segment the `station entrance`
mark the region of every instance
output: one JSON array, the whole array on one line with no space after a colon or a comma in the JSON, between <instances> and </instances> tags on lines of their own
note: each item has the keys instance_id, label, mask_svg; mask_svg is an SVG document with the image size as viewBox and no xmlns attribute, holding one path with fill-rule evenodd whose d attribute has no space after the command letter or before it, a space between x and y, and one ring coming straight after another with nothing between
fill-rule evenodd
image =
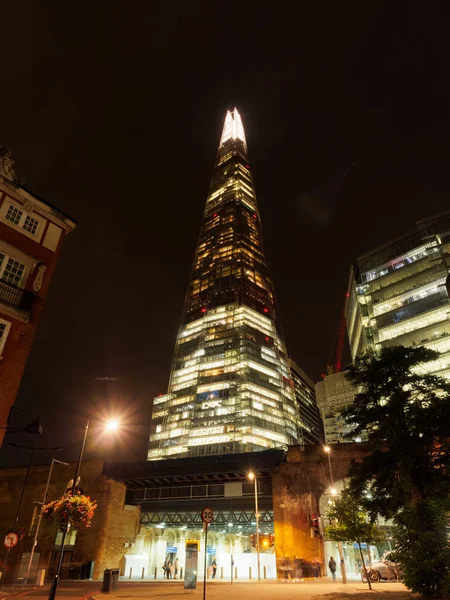
<instances>
[{"instance_id":1,"label":"station entrance","mask_svg":"<svg viewBox=\"0 0 450 600\"><path fill-rule=\"evenodd\" d=\"M260 559L260 578L276 579L276 567L271 472L285 458L282 451L272 450L263 452L204 458L167 460L133 466L133 472L128 471L126 481L128 493L127 504L139 505L141 509L140 531L132 547L125 554L122 567L122 575L141 578L162 579L167 576L181 578L184 572L186 540L199 540L198 576L203 579L205 551L206 553L207 577L226 580L258 579L256 540L255 485L248 477L249 472L256 473L257 481ZM205 548L201 511L207 507L213 511L214 519L209 527L207 544Z\"/></svg>"}]
</instances>

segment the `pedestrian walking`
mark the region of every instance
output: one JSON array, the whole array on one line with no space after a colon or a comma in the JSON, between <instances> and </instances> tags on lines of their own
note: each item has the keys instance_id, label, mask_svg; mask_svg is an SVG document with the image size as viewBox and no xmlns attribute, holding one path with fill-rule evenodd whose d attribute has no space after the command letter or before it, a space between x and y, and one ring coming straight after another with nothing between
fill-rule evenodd
<instances>
[{"instance_id":1,"label":"pedestrian walking","mask_svg":"<svg viewBox=\"0 0 450 600\"><path fill-rule=\"evenodd\" d=\"M332 556L331 556L328 564L330 571L332 575L332 579L335 580L336 578L336 570L337 566L336 562Z\"/></svg>"},{"instance_id":2,"label":"pedestrian walking","mask_svg":"<svg viewBox=\"0 0 450 600\"><path fill-rule=\"evenodd\" d=\"M317 580L320 578L321 574L321 566L322 562L321 559L316 557L317 558L313 558L313 570L316 581Z\"/></svg>"},{"instance_id":3,"label":"pedestrian walking","mask_svg":"<svg viewBox=\"0 0 450 600\"><path fill-rule=\"evenodd\" d=\"M167 579L172 579L172 564L170 560L170 558L167 563L167 567L166 571L167 575Z\"/></svg>"},{"instance_id":4,"label":"pedestrian walking","mask_svg":"<svg viewBox=\"0 0 450 600\"><path fill-rule=\"evenodd\" d=\"M217 564L216 560L214 557L212 564L212 579L214 579L216 578Z\"/></svg>"},{"instance_id":5,"label":"pedestrian walking","mask_svg":"<svg viewBox=\"0 0 450 600\"><path fill-rule=\"evenodd\" d=\"M296 582L303 581L303 571L302 560L296 556L294 558L294 577Z\"/></svg>"},{"instance_id":6,"label":"pedestrian walking","mask_svg":"<svg viewBox=\"0 0 450 600\"><path fill-rule=\"evenodd\" d=\"M283 558L283 559L281 563L281 571L283 572L284 576L284 580L286 583L288 579L288 575L289 567L288 562L286 558Z\"/></svg>"},{"instance_id":7,"label":"pedestrian walking","mask_svg":"<svg viewBox=\"0 0 450 600\"><path fill-rule=\"evenodd\" d=\"M177 579L178 573L178 564L179 566L178 558L176 558L174 564L174 579Z\"/></svg>"}]
</instances>

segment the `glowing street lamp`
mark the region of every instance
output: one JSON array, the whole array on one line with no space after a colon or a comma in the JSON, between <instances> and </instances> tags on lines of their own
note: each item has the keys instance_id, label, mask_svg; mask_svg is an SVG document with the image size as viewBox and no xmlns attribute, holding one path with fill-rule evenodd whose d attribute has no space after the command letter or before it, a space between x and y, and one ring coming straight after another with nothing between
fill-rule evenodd
<instances>
[{"instance_id":1,"label":"glowing street lamp","mask_svg":"<svg viewBox=\"0 0 450 600\"><path fill-rule=\"evenodd\" d=\"M114 432L118 430L120 426L119 421L116 419L110 419L105 425L105 431L109 433L110 432Z\"/></svg>"},{"instance_id":2,"label":"glowing street lamp","mask_svg":"<svg viewBox=\"0 0 450 600\"><path fill-rule=\"evenodd\" d=\"M254 481L255 499L255 514L256 520L255 518L256 528L256 542L257 558L258 580L259 581L261 580L260 575L260 555L259 532L259 519L258 502L258 498L257 479L255 473L249 471L248 478L250 481Z\"/></svg>"}]
</instances>

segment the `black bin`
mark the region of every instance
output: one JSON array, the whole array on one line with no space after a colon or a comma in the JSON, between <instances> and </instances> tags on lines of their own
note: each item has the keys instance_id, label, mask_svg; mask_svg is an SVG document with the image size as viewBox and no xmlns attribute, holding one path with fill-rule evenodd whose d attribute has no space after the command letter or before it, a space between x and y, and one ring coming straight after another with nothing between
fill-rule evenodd
<instances>
[{"instance_id":1,"label":"black bin","mask_svg":"<svg viewBox=\"0 0 450 600\"><path fill-rule=\"evenodd\" d=\"M104 571L103 584L101 590L102 593L108 593L117 591L118 586L119 574L119 568L115 569L107 569Z\"/></svg>"}]
</instances>

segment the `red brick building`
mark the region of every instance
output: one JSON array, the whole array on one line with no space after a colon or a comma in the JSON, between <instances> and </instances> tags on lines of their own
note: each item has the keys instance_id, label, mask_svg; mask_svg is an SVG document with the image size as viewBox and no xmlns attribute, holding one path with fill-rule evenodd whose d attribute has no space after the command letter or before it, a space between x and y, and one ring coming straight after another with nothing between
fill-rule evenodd
<instances>
[{"instance_id":1,"label":"red brick building","mask_svg":"<svg viewBox=\"0 0 450 600\"><path fill-rule=\"evenodd\" d=\"M37 325L61 249L63 239L76 225L75 221L22 186L16 179L10 154L0 147L0 446L3 439L10 411L15 401L28 356L32 345Z\"/></svg>"}]
</instances>

